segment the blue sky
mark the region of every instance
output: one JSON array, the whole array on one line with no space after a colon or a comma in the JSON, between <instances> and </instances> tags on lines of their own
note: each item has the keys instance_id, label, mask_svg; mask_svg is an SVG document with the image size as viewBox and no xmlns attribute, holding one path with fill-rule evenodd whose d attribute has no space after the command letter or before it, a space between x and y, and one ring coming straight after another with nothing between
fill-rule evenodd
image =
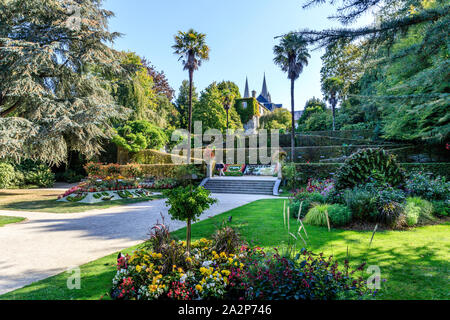
<instances>
[{"instance_id":1,"label":"blue sky","mask_svg":"<svg viewBox=\"0 0 450 320\"><path fill-rule=\"evenodd\" d=\"M328 5L324 5L308 9L302 9L303 0L219 0L107 0L103 3L105 8L114 12L116 16L110 20L110 30L123 33L122 37L116 40L114 49L132 51L149 59L156 68L164 71L172 87L177 91L183 81L187 76L171 47L174 41L173 37L179 29L185 31L192 28L207 35L206 40L211 49L209 61L205 62L193 76L198 93L214 81L230 80L238 84L243 95L246 75L249 80L250 90L261 91L263 76L265 71L269 91L274 103L281 103L290 110L290 86L285 74L273 62L273 46L279 41L273 37L304 28L319 29L340 26L338 22L326 18L334 13L334 8ZM311 58L309 64L296 82L295 98L296 102L296 110L302 110L307 100L313 96L321 97L320 84L320 74L322 50L311 51ZM369 23L373 20L369 14L360 19L355 26Z\"/></svg>"}]
</instances>

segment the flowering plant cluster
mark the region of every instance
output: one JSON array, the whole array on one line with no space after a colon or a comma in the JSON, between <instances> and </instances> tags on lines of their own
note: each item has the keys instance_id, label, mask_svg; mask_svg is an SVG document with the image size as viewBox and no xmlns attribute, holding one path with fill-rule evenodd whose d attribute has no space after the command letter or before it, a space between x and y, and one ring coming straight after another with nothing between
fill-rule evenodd
<instances>
[{"instance_id":1,"label":"flowering plant cluster","mask_svg":"<svg viewBox=\"0 0 450 320\"><path fill-rule=\"evenodd\" d=\"M91 192L98 193L96 192L115 191L119 191L131 189L140 189L145 187L139 180L135 179L124 179L123 177L119 176L115 179L109 176L104 178L103 179L97 176L92 176L86 181L82 182L78 185L69 189L63 194L59 195L58 199L64 198L73 194L77 195L86 193Z\"/></svg>"},{"instance_id":2,"label":"flowering plant cluster","mask_svg":"<svg viewBox=\"0 0 450 320\"><path fill-rule=\"evenodd\" d=\"M307 192L311 193L316 192L321 193L323 196L327 196L333 189L334 191L334 181L331 179L327 179L323 180L315 179L310 178L309 180L308 178L308 182L306 187L301 189L300 191L303 192Z\"/></svg>"},{"instance_id":3,"label":"flowering plant cluster","mask_svg":"<svg viewBox=\"0 0 450 320\"><path fill-rule=\"evenodd\" d=\"M84 183L82 183L69 189L64 193L58 196L58 199L60 199L71 195L75 193L80 193L84 192L82 190Z\"/></svg>"},{"instance_id":4,"label":"flowering plant cluster","mask_svg":"<svg viewBox=\"0 0 450 320\"><path fill-rule=\"evenodd\" d=\"M191 300L206 299L221 299L226 298L232 272L236 268L243 268L241 255L224 252L217 252L212 249L212 240L202 239L192 243L191 255L184 254L186 247L186 242L172 240L168 245L163 253L142 248L136 251L130 256L120 256L117 262L117 272L113 280L113 287L111 291L111 296L116 299L136 299L140 300L159 299Z\"/></svg>"},{"instance_id":5,"label":"flowering plant cluster","mask_svg":"<svg viewBox=\"0 0 450 320\"><path fill-rule=\"evenodd\" d=\"M445 177L437 176L439 177L434 178L422 172L413 172L409 177L406 182L405 187L407 194L414 196L419 196L424 198L428 200L450 200L450 182L446 181Z\"/></svg>"},{"instance_id":6,"label":"flowering plant cluster","mask_svg":"<svg viewBox=\"0 0 450 320\"><path fill-rule=\"evenodd\" d=\"M375 292L368 289L366 281L362 276L356 276L356 272L364 270L365 263L350 271L349 263L345 260L343 270L338 269L338 262L334 260L332 256L326 257L322 254L316 255L304 249L293 258L280 255L276 248L271 254L257 248L250 251L245 257L244 262L246 266L242 280L245 290L245 300L319 300L342 299L366 299L374 296Z\"/></svg>"},{"instance_id":7,"label":"flowering plant cluster","mask_svg":"<svg viewBox=\"0 0 450 320\"><path fill-rule=\"evenodd\" d=\"M144 188L149 189L172 189L178 186L179 184L177 180L172 178L168 178L164 179L161 179L152 181L144 182L142 184Z\"/></svg>"},{"instance_id":8,"label":"flowering plant cluster","mask_svg":"<svg viewBox=\"0 0 450 320\"><path fill-rule=\"evenodd\" d=\"M253 248L243 245L235 249L234 253L225 251L215 252L216 241L203 239L192 242L191 255L185 255L186 242L171 240L166 245L156 246L155 250L147 248L138 249L130 256L120 255L117 262L117 272L113 280L111 295L114 299L152 300L156 299L175 300L237 299L242 300L273 299L293 300L310 299L330 299L369 298L373 293L368 288L362 276L356 277L355 272L363 269L364 265L351 272L347 262L342 271L338 269L338 264L332 257L326 258L321 254L317 256L303 249L295 258L283 257L276 251L267 254L262 248Z\"/></svg>"}]
</instances>

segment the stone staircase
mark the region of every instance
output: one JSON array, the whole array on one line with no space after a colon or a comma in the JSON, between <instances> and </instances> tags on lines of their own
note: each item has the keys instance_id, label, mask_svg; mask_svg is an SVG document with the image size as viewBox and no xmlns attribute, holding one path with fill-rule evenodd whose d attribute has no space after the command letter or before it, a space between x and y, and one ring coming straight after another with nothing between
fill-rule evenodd
<instances>
[{"instance_id":1,"label":"stone staircase","mask_svg":"<svg viewBox=\"0 0 450 320\"><path fill-rule=\"evenodd\" d=\"M202 186L214 193L248 194L273 195L277 195L278 193L279 180L273 180L249 179L241 178L237 179L216 178L212 179L208 179Z\"/></svg>"}]
</instances>

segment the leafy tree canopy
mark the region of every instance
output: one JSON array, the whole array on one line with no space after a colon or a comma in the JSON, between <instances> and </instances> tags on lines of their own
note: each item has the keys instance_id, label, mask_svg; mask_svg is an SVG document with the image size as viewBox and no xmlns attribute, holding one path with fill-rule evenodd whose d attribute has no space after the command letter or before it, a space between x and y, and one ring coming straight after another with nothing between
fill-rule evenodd
<instances>
[{"instance_id":1,"label":"leafy tree canopy","mask_svg":"<svg viewBox=\"0 0 450 320\"><path fill-rule=\"evenodd\" d=\"M175 102L175 107L179 114L179 128L188 129L188 119L189 97L189 81L184 79L179 89L178 96ZM195 106L198 101L198 94L196 90L195 86L192 86L192 105Z\"/></svg>"},{"instance_id":2,"label":"leafy tree canopy","mask_svg":"<svg viewBox=\"0 0 450 320\"><path fill-rule=\"evenodd\" d=\"M336 117L337 127L341 120L348 119L341 123L341 128L359 127L366 126L380 130L384 137L400 140L419 141L434 143L445 143L450 137L450 117L447 109L450 104L449 83L449 61L448 51L450 18L448 1L428 0L377 1L351 0L345 2L348 7L338 11L342 22L348 21L366 11L373 5L379 5L380 9L377 13L375 26L351 30L341 30L301 33L312 41L328 47L324 57L323 81L330 76L343 79L343 88L341 92L342 103ZM355 59L361 62L354 78L350 77L347 71L354 70L353 61ZM352 43L356 38L362 41Z\"/></svg>"},{"instance_id":3,"label":"leafy tree canopy","mask_svg":"<svg viewBox=\"0 0 450 320\"><path fill-rule=\"evenodd\" d=\"M108 81L102 77L92 72L92 66L96 66L110 74L118 75L124 72L116 53L106 45L113 41L120 34L107 31L108 19L114 14L110 11L102 9L99 1L39 0L0 0L0 158L11 158L18 160L23 158L38 159L55 165L66 161L69 150L76 150L89 157L100 153L102 140L111 136L113 132L109 122L111 118L121 119L127 115L126 110L119 107L111 96Z\"/></svg>"},{"instance_id":4,"label":"leafy tree canopy","mask_svg":"<svg viewBox=\"0 0 450 320\"><path fill-rule=\"evenodd\" d=\"M113 142L122 147L129 152L135 153L145 149L154 149L158 150L165 146L168 141L167 136L162 129L144 120L137 120L133 121L128 121L124 126L117 128L117 134L113 138Z\"/></svg>"},{"instance_id":5,"label":"leafy tree canopy","mask_svg":"<svg viewBox=\"0 0 450 320\"><path fill-rule=\"evenodd\" d=\"M226 112L224 106L224 93L230 90L225 86L220 86L227 89L220 90L218 85L214 82L203 91L198 102L193 109L193 121L202 121L203 126L203 130L212 129L217 129L222 131L226 130L227 121ZM239 116L234 106L233 102L229 111L229 128L232 129L242 128L242 124Z\"/></svg>"},{"instance_id":6,"label":"leafy tree canopy","mask_svg":"<svg viewBox=\"0 0 450 320\"><path fill-rule=\"evenodd\" d=\"M260 127L266 129L278 129L289 130L291 126L291 113L286 109L282 108L278 108L272 112L263 115L260 119Z\"/></svg>"},{"instance_id":7,"label":"leafy tree canopy","mask_svg":"<svg viewBox=\"0 0 450 320\"><path fill-rule=\"evenodd\" d=\"M306 121L306 120L310 118L312 114L324 112L326 109L326 104L321 99L313 97L306 102L303 113L302 114L298 121L299 127L300 128L305 130L304 125Z\"/></svg>"}]
</instances>

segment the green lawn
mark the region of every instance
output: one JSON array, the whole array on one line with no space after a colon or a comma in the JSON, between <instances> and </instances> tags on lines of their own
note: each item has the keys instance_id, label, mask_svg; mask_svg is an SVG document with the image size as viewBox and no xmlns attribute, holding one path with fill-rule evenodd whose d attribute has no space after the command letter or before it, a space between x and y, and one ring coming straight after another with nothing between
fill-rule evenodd
<instances>
[{"instance_id":1,"label":"green lawn","mask_svg":"<svg viewBox=\"0 0 450 320\"><path fill-rule=\"evenodd\" d=\"M57 213L73 213L82 212L95 209L101 209L128 204L162 198L162 196L158 195L136 199L125 199L92 204L61 202L56 201L60 192L52 190L0 190L0 210L27 211Z\"/></svg>"},{"instance_id":2,"label":"green lawn","mask_svg":"<svg viewBox=\"0 0 450 320\"><path fill-rule=\"evenodd\" d=\"M3 226L8 224L20 222L26 219L25 218L19 217L18 217L0 216L0 227L4 227Z\"/></svg>"},{"instance_id":3,"label":"green lawn","mask_svg":"<svg viewBox=\"0 0 450 320\"><path fill-rule=\"evenodd\" d=\"M381 268L382 278L388 281L383 282L378 299L449 299L450 285L450 222L439 225L420 227L410 231L378 231L370 248L369 243L373 233L333 229L329 233L327 228L306 226L309 235L308 248L317 253L322 252L335 255L341 261L346 258L348 248L351 264L356 265L364 261L371 265L377 265ZM233 218L231 224L240 231L252 244L270 248L286 244L288 240L287 232L283 229L282 198L273 200L260 200L193 225L192 233L194 238L208 237L222 221L227 220L230 214ZM66 287L66 274L60 274L7 294L0 297L0 299L98 299L108 292L112 278L115 272L114 265L117 253L82 266L82 290L69 291ZM182 239L186 231L182 229L173 234ZM292 221L291 229L295 230L297 222ZM300 240L296 245L299 249L304 246ZM134 248L128 248L126 252L131 252Z\"/></svg>"}]
</instances>

